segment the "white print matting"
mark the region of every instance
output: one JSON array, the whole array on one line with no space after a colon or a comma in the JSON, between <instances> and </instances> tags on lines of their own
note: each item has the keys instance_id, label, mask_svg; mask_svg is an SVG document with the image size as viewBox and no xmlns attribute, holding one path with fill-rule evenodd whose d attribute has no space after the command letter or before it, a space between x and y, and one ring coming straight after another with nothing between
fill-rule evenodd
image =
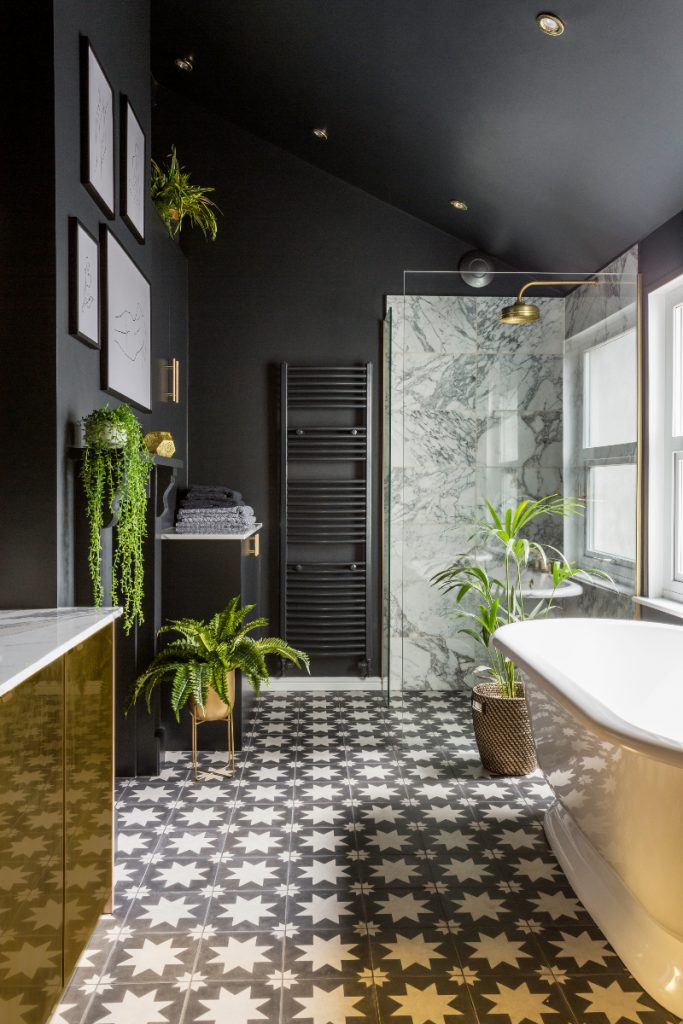
<instances>
[{"instance_id":1,"label":"white print matting","mask_svg":"<svg viewBox=\"0 0 683 1024\"><path fill-rule=\"evenodd\" d=\"M114 186L114 93L106 75L87 38L81 36L81 179L89 192L108 217L113 218L115 209Z\"/></svg>"},{"instance_id":2,"label":"white print matting","mask_svg":"<svg viewBox=\"0 0 683 1024\"><path fill-rule=\"evenodd\" d=\"M104 389L112 394L146 411L151 411L151 293L150 284L123 247L106 226L102 224L100 245L102 270L103 342Z\"/></svg>"},{"instance_id":3,"label":"white print matting","mask_svg":"<svg viewBox=\"0 0 683 1024\"><path fill-rule=\"evenodd\" d=\"M99 256L97 240L81 225L77 219L72 217L69 221L69 259L70 281L69 312L69 332L80 340L94 347L99 347L100 339L99 316Z\"/></svg>"},{"instance_id":4,"label":"white print matting","mask_svg":"<svg viewBox=\"0 0 683 1024\"><path fill-rule=\"evenodd\" d=\"M146 178L145 135L128 98L124 95L121 100L122 105L121 128L121 166L122 170L121 193L121 212L123 218L139 242L144 242L145 233L144 216L145 184Z\"/></svg>"}]
</instances>

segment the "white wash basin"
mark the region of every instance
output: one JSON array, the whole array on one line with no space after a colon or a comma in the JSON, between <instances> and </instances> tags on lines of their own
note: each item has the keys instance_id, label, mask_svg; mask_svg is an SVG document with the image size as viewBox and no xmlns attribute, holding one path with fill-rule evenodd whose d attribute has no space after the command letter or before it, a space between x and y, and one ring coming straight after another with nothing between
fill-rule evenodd
<instances>
[{"instance_id":1,"label":"white wash basin","mask_svg":"<svg viewBox=\"0 0 683 1024\"><path fill-rule=\"evenodd\" d=\"M579 596L584 592L581 585L573 580L564 581L559 587L554 588L552 574L528 570L522 573L522 596L526 598L550 599L559 600Z\"/></svg>"}]
</instances>

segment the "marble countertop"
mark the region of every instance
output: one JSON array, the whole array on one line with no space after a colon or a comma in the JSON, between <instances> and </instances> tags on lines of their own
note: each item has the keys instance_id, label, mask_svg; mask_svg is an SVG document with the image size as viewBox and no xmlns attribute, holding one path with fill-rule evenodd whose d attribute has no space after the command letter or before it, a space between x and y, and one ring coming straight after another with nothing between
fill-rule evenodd
<instances>
[{"instance_id":1,"label":"marble countertop","mask_svg":"<svg viewBox=\"0 0 683 1024\"><path fill-rule=\"evenodd\" d=\"M0 611L0 697L26 679L107 624L112 622L122 614L121 608L59 608L55 609L41 609Z\"/></svg>"}]
</instances>

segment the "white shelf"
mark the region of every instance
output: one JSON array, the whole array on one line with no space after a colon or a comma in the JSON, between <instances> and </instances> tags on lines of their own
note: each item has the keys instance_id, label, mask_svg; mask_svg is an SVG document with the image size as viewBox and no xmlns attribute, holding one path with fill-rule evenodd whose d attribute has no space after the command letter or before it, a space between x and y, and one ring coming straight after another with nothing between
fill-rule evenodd
<instances>
[{"instance_id":1,"label":"white shelf","mask_svg":"<svg viewBox=\"0 0 683 1024\"><path fill-rule=\"evenodd\" d=\"M262 527L263 523L256 523L254 527L245 532L239 533L178 533L175 528L166 531L160 535L160 539L164 540L187 541L240 541L245 540L257 533Z\"/></svg>"}]
</instances>

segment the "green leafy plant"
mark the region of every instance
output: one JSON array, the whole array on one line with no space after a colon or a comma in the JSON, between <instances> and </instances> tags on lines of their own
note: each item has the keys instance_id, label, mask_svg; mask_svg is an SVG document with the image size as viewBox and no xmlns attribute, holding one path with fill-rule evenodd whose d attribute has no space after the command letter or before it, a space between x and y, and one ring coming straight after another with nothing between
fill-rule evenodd
<instances>
[{"instance_id":1,"label":"green leafy plant","mask_svg":"<svg viewBox=\"0 0 683 1024\"><path fill-rule=\"evenodd\" d=\"M203 187L190 184L190 176L178 162L176 148L172 146L167 165L161 168L153 159L151 163L151 196L160 215L166 226L170 236L175 237L180 231L186 217L190 224L201 229L205 237L215 241L218 228L214 211L221 212L217 205L206 195L215 190L211 187Z\"/></svg>"},{"instance_id":2,"label":"green leafy plant","mask_svg":"<svg viewBox=\"0 0 683 1024\"><path fill-rule=\"evenodd\" d=\"M502 625L546 615L552 610L555 593L560 586L578 576L599 576L611 582L610 577L600 570L582 569L567 560L561 551L551 545L544 546L528 536L529 529L542 517L566 518L583 514L584 502L552 494L534 501L526 500L499 513L486 501L487 514L483 517L474 517L467 520L474 528L470 540L498 558L501 569L499 574L491 575L475 554L459 553L454 563L432 577L431 582L445 593L455 591L458 617L471 623L460 630L485 650L488 663L475 670L497 684L501 696L513 698L518 695L521 681L515 665L490 643L492 635ZM551 597L541 599L531 596L522 574L534 560L547 567ZM469 594L475 596L478 602L476 611L462 605Z\"/></svg>"},{"instance_id":3,"label":"green leafy plant","mask_svg":"<svg viewBox=\"0 0 683 1024\"><path fill-rule=\"evenodd\" d=\"M149 711L152 694L156 686L164 682L172 683L171 706L178 720L182 709L192 698L203 711L210 687L214 689L224 703L231 707L227 673L238 668L259 694L261 686L269 682L266 655L276 655L291 662L297 667L309 670L309 659L306 653L296 649L278 637L254 638L249 635L252 631L267 626L269 620L258 617L245 622L254 605L240 606L239 597L233 597L226 608L212 617L208 622L189 618L173 620L159 630L159 634L171 632L180 634L155 656L147 669L136 680L126 703L126 713L143 694Z\"/></svg>"},{"instance_id":4,"label":"green leafy plant","mask_svg":"<svg viewBox=\"0 0 683 1024\"><path fill-rule=\"evenodd\" d=\"M88 559L95 606L101 606L104 596L101 575L102 549L100 532L105 523L105 517L117 516L112 567L111 597L115 605L122 599L124 632L129 633L136 618L142 623L143 579L143 544L146 534L147 484L153 461L145 446L139 421L128 405L123 404L111 410L108 406L92 411L83 421L85 444L81 473L86 499L86 511L89 524L89 544Z\"/></svg>"}]
</instances>

